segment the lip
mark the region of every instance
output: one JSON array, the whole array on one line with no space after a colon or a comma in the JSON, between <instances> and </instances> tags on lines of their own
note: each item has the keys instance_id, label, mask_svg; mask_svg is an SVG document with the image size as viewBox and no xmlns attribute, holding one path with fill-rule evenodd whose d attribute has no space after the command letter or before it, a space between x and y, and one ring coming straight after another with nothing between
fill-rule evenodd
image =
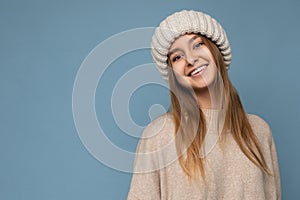
<instances>
[{"instance_id":1,"label":"lip","mask_svg":"<svg viewBox=\"0 0 300 200\"><path fill-rule=\"evenodd\" d=\"M200 65L196 67L195 67L191 70L188 72L187 76L190 77L195 77L201 74L207 69L208 65L209 64L203 64L201 65ZM192 76L191 73L198 69L199 68L204 66L206 66L203 70L199 72Z\"/></svg>"}]
</instances>

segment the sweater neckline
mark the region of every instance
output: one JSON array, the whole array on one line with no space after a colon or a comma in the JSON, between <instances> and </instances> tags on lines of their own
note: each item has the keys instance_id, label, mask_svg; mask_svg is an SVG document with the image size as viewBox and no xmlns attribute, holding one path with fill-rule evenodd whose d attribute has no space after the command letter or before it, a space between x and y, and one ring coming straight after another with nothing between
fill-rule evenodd
<instances>
[{"instance_id":1,"label":"sweater neckline","mask_svg":"<svg viewBox=\"0 0 300 200\"><path fill-rule=\"evenodd\" d=\"M220 109L214 109L208 108L210 109L204 108L206 109L201 109L205 117L207 129L207 133L205 137L204 143L200 151L200 157L204 158L205 157L211 152L218 142L219 139L222 132L223 127L225 119L225 114L224 110Z\"/></svg>"}]
</instances>

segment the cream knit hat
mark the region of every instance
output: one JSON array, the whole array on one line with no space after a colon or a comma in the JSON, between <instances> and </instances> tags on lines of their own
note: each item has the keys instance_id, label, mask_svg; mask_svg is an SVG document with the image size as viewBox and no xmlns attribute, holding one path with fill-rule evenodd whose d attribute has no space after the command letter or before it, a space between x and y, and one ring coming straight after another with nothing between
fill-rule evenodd
<instances>
[{"instance_id":1,"label":"cream knit hat","mask_svg":"<svg viewBox=\"0 0 300 200\"><path fill-rule=\"evenodd\" d=\"M171 45L178 37L187 33L199 33L204 36L205 36L213 41L219 49L223 57L227 71L231 62L231 50L230 45L225 32L221 25L213 18L206 14L201 12L190 10L191 11L183 10L173 14L169 16L164 20L160 23L159 27L157 27L154 34L152 38L151 47L151 51L153 59L164 80L168 81L167 56L168 52Z\"/></svg>"}]
</instances>

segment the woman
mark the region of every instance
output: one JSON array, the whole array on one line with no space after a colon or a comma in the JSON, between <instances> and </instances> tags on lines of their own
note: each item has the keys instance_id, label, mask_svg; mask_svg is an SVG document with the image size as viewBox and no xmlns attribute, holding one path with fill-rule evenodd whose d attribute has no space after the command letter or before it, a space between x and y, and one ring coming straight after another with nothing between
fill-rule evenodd
<instances>
[{"instance_id":1,"label":"woman","mask_svg":"<svg viewBox=\"0 0 300 200\"><path fill-rule=\"evenodd\" d=\"M171 112L160 117L149 124L145 130L137 148L134 172L127 200L136 199L235 199L281 199L280 180L276 150L271 131L267 123L256 115L246 114L235 89L229 80L227 71L231 62L231 49L225 31L217 21L208 15L201 12L183 10L175 13L164 19L156 30L152 39L152 55L155 63L163 78L169 82L172 107Z\"/></svg>"}]
</instances>

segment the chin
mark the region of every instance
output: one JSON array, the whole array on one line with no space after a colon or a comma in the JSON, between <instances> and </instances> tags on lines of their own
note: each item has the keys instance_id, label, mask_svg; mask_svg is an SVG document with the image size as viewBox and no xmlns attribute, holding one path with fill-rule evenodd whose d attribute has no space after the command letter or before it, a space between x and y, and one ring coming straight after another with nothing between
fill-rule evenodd
<instances>
[{"instance_id":1,"label":"chin","mask_svg":"<svg viewBox=\"0 0 300 200\"><path fill-rule=\"evenodd\" d=\"M193 90L198 92L201 91L207 91L208 87L206 84L202 84L200 85L194 85L192 86Z\"/></svg>"}]
</instances>

